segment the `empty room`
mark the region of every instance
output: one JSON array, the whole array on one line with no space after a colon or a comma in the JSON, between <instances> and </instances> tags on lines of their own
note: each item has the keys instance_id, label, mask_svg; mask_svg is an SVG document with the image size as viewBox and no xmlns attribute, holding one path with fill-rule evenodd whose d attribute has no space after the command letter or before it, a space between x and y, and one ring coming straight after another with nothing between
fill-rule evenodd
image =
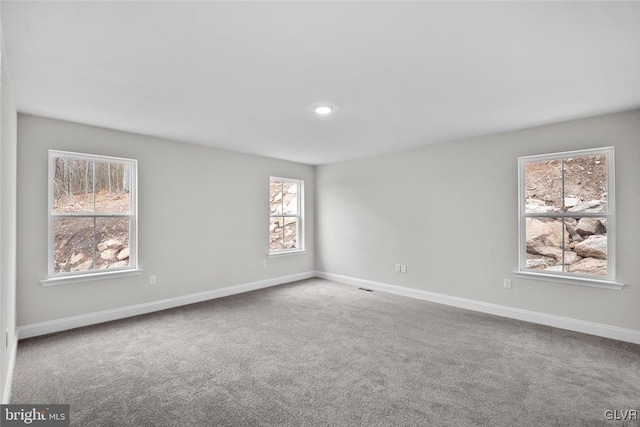
<instances>
[{"instance_id":1,"label":"empty room","mask_svg":"<svg viewBox=\"0 0 640 427\"><path fill-rule=\"evenodd\" d=\"M16 426L640 426L640 2L279 1L1 1L0 6L0 181L0 425Z\"/></svg>"}]
</instances>

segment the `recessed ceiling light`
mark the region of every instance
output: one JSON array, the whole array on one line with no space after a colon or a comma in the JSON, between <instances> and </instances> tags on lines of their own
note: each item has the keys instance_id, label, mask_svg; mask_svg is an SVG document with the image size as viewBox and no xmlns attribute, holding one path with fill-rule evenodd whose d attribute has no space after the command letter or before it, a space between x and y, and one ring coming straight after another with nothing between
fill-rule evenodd
<instances>
[{"instance_id":1,"label":"recessed ceiling light","mask_svg":"<svg viewBox=\"0 0 640 427\"><path fill-rule=\"evenodd\" d=\"M313 107L313 111L318 114L323 115L325 115L331 113L334 109L334 107L330 105L326 104L320 104L322 105L317 105Z\"/></svg>"}]
</instances>

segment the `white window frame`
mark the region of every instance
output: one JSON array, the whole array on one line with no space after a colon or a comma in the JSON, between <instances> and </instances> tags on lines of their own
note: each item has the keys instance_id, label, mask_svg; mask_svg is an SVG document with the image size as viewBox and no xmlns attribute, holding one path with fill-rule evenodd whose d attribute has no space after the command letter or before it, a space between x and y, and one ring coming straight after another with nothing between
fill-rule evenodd
<instances>
[{"instance_id":1,"label":"white window frame","mask_svg":"<svg viewBox=\"0 0 640 427\"><path fill-rule=\"evenodd\" d=\"M55 150L49 150L48 163L48 278L41 281L42 286L47 286L88 281L141 274L142 270L138 268L137 233L137 160L133 159ZM54 213L54 176L55 172L54 159L60 157L77 160L84 160L98 162L122 163L129 166L131 171L129 192L130 204L130 213L97 213L93 212L71 213ZM130 253L128 266L109 269L94 269L86 271L55 273L54 268L55 239L54 232L54 219L63 217L92 218L125 217L129 219L129 243Z\"/></svg>"},{"instance_id":2,"label":"white window frame","mask_svg":"<svg viewBox=\"0 0 640 427\"><path fill-rule=\"evenodd\" d=\"M565 283L620 290L624 285L616 282L615 265L616 230L615 217L615 192L614 147L579 150L521 157L518 158L519 238L519 268L514 274L521 277L539 280ZM528 217L568 218L583 217L607 218L607 276L603 277L567 272L548 272L526 268L526 221ZM527 213L525 209L525 164L534 161L561 160L568 158L582 157L591 155L605 155L607 159L607 194L608 204L606 212L593 213L583 212L569 212ZM560 200L564 200L564 181L562 187L563 194ZM562 170L562 179L564 180L564 170Z\"/></svg>"},{"instance_id":3,"label":"white window frame","mask_svg":"<svg viewBox=\"0 0 640 427\"><path fill-rule=\"evenodd\" d=\"M298 219L298 248L290 249L272 250L270 246L270 233L269 233L267 242L268 242L267 252L269 257L294 254L306 252L305 246L304 219L304 180L301 179L287 178L275 176L269 176L269 192L270 190L270 184L274 181L285 182L297 184L298 191L297 198L297 215L285 214L273 214L269 213L269 218L275 217L296 218Z\"/></svg>"}]
</instances>

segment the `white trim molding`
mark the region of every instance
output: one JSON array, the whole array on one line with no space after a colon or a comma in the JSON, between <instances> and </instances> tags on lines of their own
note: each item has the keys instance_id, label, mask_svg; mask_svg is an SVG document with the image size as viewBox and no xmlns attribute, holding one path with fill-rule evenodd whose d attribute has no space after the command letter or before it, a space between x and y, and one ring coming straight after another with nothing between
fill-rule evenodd
<instances>
[{"instance_id":1,"label":"white trim molding","mask_svg":"<svg viewBox=\"0 0 640 427\"><path fill-rule=\"evenodd\" d=\"M518 277L526 279L559 283L564 283L572 285L577 285L600 288L603 289L618 290L622 290L625 284L612 281L602 280L598 280L590 278L576 277L570 277L565 275L545 274L544 270L538 271L532 270L530 271L513 271L514 277Z\"/></svg>"},{"instance_id":2,"label":"white trim molding","mask_svg":"<svg viewBox=\"0 0 640 427\"><path fill-rule=\"evenodd\" d=\"M224 297L310 278L315 277L315 272L305 272L296 274L284 276L248 283L221 288L160 300L92 313L17 327L18 339L23 339L111 321L195 303Z\"/></svg>"},{"instance_id":3,"label":"white trim molding","mask_svg":"<svg viewBox=\"0 0 640 427\"><path fill-rule=\"evenodd\" d=\"M16 359L18 338L16 336L15 332L12 336L13 336L13 341L11 345L5 383L4 386L4 390L2 398L2 404L9 404L10 400L12 384L14 368Z\"/></svg>"},{"instance_id":4,"label":"white trim molding","mask_svg":"<svg viewBox=\"0 0 640 427\"><path fill-rule=\"evenodd\" d=\"M111 279L137 275L141 275L143 271L142 269L125 269L127 270L106 271L102 272L67 276L54 277L39 281L42 286L53 286L74 283L79 283L107 279Z\"/></svg>"},{"instance_id":5,"label":"white trim molding","mask_svg":"<svg viewBox=\"0 0 640 427\"><path fill-rule=\"evenodd\" d=\"M544 325L617 340L636 344L640 344L640 331L559 316L505 306L441 294L383 283L330 273L317 271L315 276L317 277L345 284L428 301L451 306L485 313Z\"/></svg>"},{"instance_id":6,"label":"white trim molding","mask_svg":"<svg viewBox=\"0 0 640 427\"><path fill-rule=\"evenodd\" d=\"M145 303L23 326L17 327L17 339L23 339L101 323L162 310L251 291L315 277L321 278L353 286L365 288L485 313L544 325L628 342L640 345L640 331L526 310L431 292L319 271L295 274L191 294ZM14 340L8 376L12 376L17 340ZM4 398L8 398L6 385ZM7 379L9 386L11 381Z\"/></svg>"}]
</instances>

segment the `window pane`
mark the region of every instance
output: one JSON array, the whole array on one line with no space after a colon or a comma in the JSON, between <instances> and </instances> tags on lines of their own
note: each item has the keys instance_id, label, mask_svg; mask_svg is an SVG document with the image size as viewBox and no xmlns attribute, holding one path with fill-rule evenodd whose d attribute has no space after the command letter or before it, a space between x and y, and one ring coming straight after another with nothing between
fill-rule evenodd
<instances>
[{"instance_id":1,"label":"window pane","mask_svg":"<svg viewBox=\"0 0 640 427\"><path fill-rule=\"evenodd\" d=\"M607 162L606 155L597 155L568 158L564 160L565 198L565 210L572 212L593 212L595 213L607 211Z\"/></svg>"},{"instance_id":2,"label":"window pane","mask_svg":"<svg viewBox=\"0 0 640 427\"><path fill-rule=\"evenodd\" d=\"M278 214L282 214L283 196L283 183L279 181L270 181L270 215Z\"/></svg>"},{"instance_id":3,"label":"window pane","mask_svg":"<svg viewBox=\"0 0 640 427\"><path fill-rule=\"evenodd\" d=\"M300 198L302 190L301 181L295 180L281 179L270 177L270 192L269 196L270 204L270 251L273 252L296 249L300 249L301 245L300 241L301 237L300 222Z\"/></svg>"},{"instance_id":4,"label":"window pane","mask_svg":"<svg viewBox=\"0 0 640 427\"><path fill-rule=\"evenodd\" d=\"M561 160L546 160L544 161L534 161L525 163L524 170L525 213L535 213L558 212L562 210L562 187Z\"/></svg>"},{"instance_id":5,"label":"window pane","mask_svg":"<svg viewBox=\"0 0 640 427\"><path fill-rule=\"evenodd\" d=\"M53 159L54 175L54 200L53 211L56 213L68 213L93 212L93 162L85 160L58 157Z\"/></svg>"},{"instance_id":6,"label":"window pane","mask_svg":"<svg viewBox=\"0 0 640 427\"><path fill-rule=\"evenodd\" d=\"M130 200L129 191L131 187L131 170L130 166L122 163L112 162L95 162L95 175L96 183L95 187L96 195L95 211L102 213L128 213L130 210Z\"/></svg>"},{"instance_id":7,"label":"window pane","mask_svg":"<svg viewBox=\"0 0 640 427\"><path fill-rule=\"evenodd\" d=\"M283 233L284 225L284 217L270 217L270 250L282 250L284 247L284 237Z\"/></svg>"},{"instance_id":8,"label":"window pane","mask_svg":"<svg viewBox=\"0 0 640 427\"><path fill-rule=\"evenodd\" d=\"M96 261L98 269L125 267L129 266L129 218L115 217L117 218L96 218Z\"/></svg>"},{"instance_id":9,"label":"window pane","mask_svg":"<svg viewBox=\"0 0 640 427\"><path fill-rule=\"evenodd\" d=\"M284 249L298 249L298 218L285 218L284 227Z\"/></svg>"},{"instance_id":10,"label":"window pane","mask_svg":"<svg viewBox=\"0 0 640 427\"><path fill-rule=\"evenodd\" d=\"M93 226L94 222L93 218L54 218L54 273L80 271L88 271L93 269Z\"/></svg>"},{"instance_id":11,"label":"window pane","mask_svg":"<svg viewBox=\"0 0 640 427\"><path fill-rule=\"evenodd\" d=\"M569 252L569 233L563 228L563 219L553 218L526 218L526 268L554 272L563 272L563 256L570 257L571 255L564 253Z\"/></svg>"},{"instance_id":12,"label":"window pane","mask_svg":"<svg viewBox=\"0 0 640 427\"><path fill-rule=\"evenodd\" d=\"M567 219L568 224L567 228L568 232L572 234L570 242L570 249L576 259L574 263L567 263L566 271L573 273L601 276L607 276L607 260L608 256L607 235L607 222L606 218L581 218L578 220L574 220L576 225L570 226L571 219Z\"/></svg>"},{"instance_id":13,"label":"window pane","mask_svg":"<svg viewBox=\"0 0 640 427\"><path fill-rule=\"evenodd\" d=\"M298 191L298 187L297 183L285 182L283 185L283 210L284 214L294 215L298 215L298 197L297 199Z\"/></svg>"}]
</instances>

